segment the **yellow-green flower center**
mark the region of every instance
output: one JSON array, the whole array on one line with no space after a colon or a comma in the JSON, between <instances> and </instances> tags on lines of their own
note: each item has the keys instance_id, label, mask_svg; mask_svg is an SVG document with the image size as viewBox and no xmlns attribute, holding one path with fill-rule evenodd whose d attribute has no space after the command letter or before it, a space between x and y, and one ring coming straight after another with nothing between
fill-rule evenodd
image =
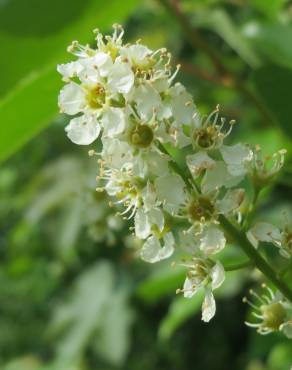
<instances>
[{"instance_id":1,"label":"yellow-green flower center","mask_svg":"<svg viewBox=\"0 0 292 370\"><path fill-rule=\"evenodd\" d=\"M139 148L146 148L150 146L153 140L154 136L152 129L147 125L136 125L131 131L129 136L130 142L133 145Z\"/></svg>"},{"instance_id":2,"label":"yellow-green flower center","mask_svg":"<svg viewBox=\"0 0 292 370\"><path fill-rule=\"evenodd\" d=\"M201 148L203 149L207 149L215 147L220 134L215 126L211 125L213 126L209 126L201 128L195 131L193 135L193 139L196 145Z\"/></svg>"},{"instance_id":3,"label":"yellow-green flower center","mask_svg":"<svg viewBox=\"0 0 292 370\"><path fill-rule=\"evenodd\" d=\"M280 303L274 303L267 305L263 305L260 307L261 313L262 311L263 321L262 326L271 330L275 331L279 330L280 325L285 321L285 310L282 304Z\"/></svg>"},{"instance_id":4,"label":"yellow-green flower center","mask_svg":"<svg viewBox=\"0 0 292 370\"><path fill-rule=\"evenodd\" d=\"M86 90L86 98L88 106L93 109L98 109L102 107L104 105L106 96L104 88L101 84L97 84L93 87L87 87Z\"/></svg>"},{"instance_id":5,"label":"yellow-green flower center","mask_svg":"<svg viewBox=\"0 0 292 370\"><path fill-rule=\"evenodd\" d=\"M203 219L207 221L211 219L214 214L215 210L214 206L212 202L208 197L200 196L189 204L187 211L190 218L194 221L200 221Z\"/></svg>"}]
</instances>

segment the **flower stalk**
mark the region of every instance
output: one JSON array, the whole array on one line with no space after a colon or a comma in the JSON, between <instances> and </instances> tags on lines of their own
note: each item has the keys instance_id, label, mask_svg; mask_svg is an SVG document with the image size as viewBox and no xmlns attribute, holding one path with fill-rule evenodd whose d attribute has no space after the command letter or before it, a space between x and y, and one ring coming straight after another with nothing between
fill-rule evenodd
<instances>
[{"instance_id":1,"label":"flower stalk","mask_svg":"<svg viewBox=\"0 0 292 370\"><path fill-rule=\"evenodd\" d=\"M255 265L262 273L266 277L270 280L287 299L292 303L292 291L284 281L278 275L274 270L266 261L254 247L249 241L244 233L239 230L230 222L223 216L219 216L219 221L221 225L224 229L240 247Z\"/></svg>"}]
</instances>

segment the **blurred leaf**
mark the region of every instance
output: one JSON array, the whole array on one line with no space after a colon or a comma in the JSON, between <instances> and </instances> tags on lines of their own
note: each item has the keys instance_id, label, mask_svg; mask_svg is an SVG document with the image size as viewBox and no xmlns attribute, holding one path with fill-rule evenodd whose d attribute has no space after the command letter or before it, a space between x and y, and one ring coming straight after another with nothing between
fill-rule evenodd
<instances>
[{"instance_id":1,"label":"blurred leaf","mask_svg":"<svg viewBox=\"0 0 292 370\"><path fill-rule=\"evenodd\" d=\"M274 370L291 369L292 357L292 352L291 341L287 340L286 342L276 345L271 351L267 362L269 367L269 369Z\"/></svg>"},{"instance_id":2,"label":"blurred leaf","mask_svg":"<svg viewBox=\"0 0 292 370\"><path fill-rule=\"evenodd\" d=\"M283 6L287 1L288 0L254 0L251 2L251 6L252 6L260 11L268 17L272 18L276 18L279 12Z\"/></svg>"},{"instance_id":3,"label":"blurred leaf","mask_svg":"<svg viewBox=\"0 0 292 370\"><path fill-rule=\"evenodd\" d=\"M183 281L185 277L185 270L177 267L173 268L169 268L169 264L163 267L160 267L158 271L154 271L154 273L147 278L139 285L137 289L137 296L147 302L152 303L158 300L162 297L168 294L174 294L177 288L181 286Z\"/></svg>"},{"instance_id":4,"label":"blurred leaf","mask_svg":"<svg viewBox=\"0 0 292 370\"><path fill-rule=\"evenodd\" d=\"M121 365L125 359L130 347L130 332L129 330L133 321L133 314L128 305L128 293L124 290L120 290L112 295L110 304L107 307L107 309L100 326L98 337L95 342L95 348L98 354L113 365Z\"/></svg>"},{"instance_id":5,"label":"blurred leaf","mask_svg":"<svg viewBox=\"0 0 292 370\"><path fill-rule=\"evenodd\" d=\"M111 298L114 281L114 274L112 266L106 262L101 262L96 264L79 277L76 281L73 288L71 301L58 306L57 310L53 319L50 331L55 336L63 332L64 333L58 341L57 348L57 356L59 361L65 364L72 364L79 359L85 347L88 343L96 329L103 320L103 315L106 302Z\"/></svg>"},{"instance_id":6,"label":"blurred leaf","mask_svg":"<svg viewBox=\"0 0 292 370\"><path fill-rule=\"evenodd\" d=\"M105 261L97 263L93 266L85 271L76 281L71 292L71 300L58 306L50 330L50 335L54 337L58 337L56 348L57 348L57 363L61 366L68 366L78 363L82 359L82 355L88 347L93 347L107 361L115 365L121 364L124 360L129 348L129 330L133 320L132 312L128 306L128 293L121 284L120 289L114 287L115 281L116 280L113 268L110 263Z\"/></svg>"},{"instance_id":7,"label":"blurred leaf","mask_svg":"<svg viewBox=\"0 0 292 370\"><path fill-rule=\"evenodd\" d=\"M277 23L273 24L269 24L251 23L245 27L245 34L252 42L257 51L266 58L270 61L281 66L286 67L292 68L292 49L291 45L292 33L292 25L285 25Z\"/></svg>"},{"instance_id":8,"label":"blurred leaf","mask_svg":"<svg viewBox=\"0 0 292 370\"><path fill-rule=\"evenodd\" d=\"M260 61L256 53L251 46L249 42L241 33L237 25L233 21L231 17L222 9L218 9L212 10L208 9L207 11L200 12L196 15L195 19L195 23L199 26L208 28L216 32L232 49L236 51L241 58L248 64L253 67L257 67L260 65Z\"/></svg>"},{"instance_id":9,"label":"blurred leaf","mask_svg":"<svg viewBox=\"0 0 292 370\"><path fill-rule=\"evenodd\" d=\"M255 85L256 89L260 95L263 101L270 110L283 130L291 136L292 134L292 110L291 97L292 75L292 70L272 65L267 65L255 71L252 79Z\"/></svg>"},{"instance_id":10,"label":"blurred leaf","mask_svg":"<svg viewBox=\"0 0 292 370\"><path fill-rule=\"evenodd\" d=\"M182 296L178 297L174 299L170 306L167 314L161 322L159 328L158 336L162 340L168 340L174 333L185 321L191 317L195 316L199 311L201 307L203 299L204 293L201 289L192 299L187 299Z\"/></svg>"},{"instance_id":11,"label":"blurred leaf","mask_svg":"<svg viewBox=\"0 0 292 370\"><path fill-rule=\"evenodd\" d=\"M9 95L2 101L0 101L0 119L2 123L0 126L0 160L5 159L46 126L57 114L57 102L56 102L58 91L62 85L59 77L55 71L55 66L45 71L33 74L20 85Z\"/></svg>"},{"instance_id":12,"label":"blurred leaf","mask_svg":"<svg viewBox=\"0 0 292 370\"><path fill-rule=\"evenodd\" d=\"M36 357L32 356L27 356L25 357L13 360L4 366L3 370L40 370L40 367L41 365L39 361Z\"/></svg>"},{"instance_id":13,"label":"blurred leaf","mask_svg":"<svg viewBox=\"0 0 292 370\"><path fill-rule=\"evenodd\" d=\"M119 0L113 0L106 2L99 0L61 0L44 1L34 0L11 0L0 6L0 32L1 54L0 64L1 78L0 95L7 90L14 86L17 81L32 71L40 70L45 66L64 62L68 57L65 49L73 40L77 39L81 42L93 41L91 30L97 27L103 30L110 28L112 23L119 22L132 11L138 0L125 0L122 7Z\"/></svg>"},{"instance_id":14,"label":"blurred leaf","mask_svg":"<svg viewBox=\"0 0 292 370\"><path fill-rule=\"evenodd\" d=\"M91 29L97 26L103 29L110 26L112 22L120 20L132 10L137 0L127 0L121 8L118 0L105 3L91 0L83 17L78 17L77 21L60 33L54 34L50 37L42 38L23 37L7 34L0 35L1 50L3 56L10 57L8 62L4 57L0 58L1 84L2 89L10 88L22 77L33 71L29 76L0 103L0 119L2 123L0 127L0 160L5 159L47 125L58 114L57 97L62 84L61 80L56 71L56 63L66 61L68 57L65 52L66 47L75 37L82 41L88 40ZM58 8L61 3L55 4L54 13L58 14ZM30 14L30 7L26 4L25 10ZM43 69L44 65L49 67Z\"/></svg>"}]
</instances>

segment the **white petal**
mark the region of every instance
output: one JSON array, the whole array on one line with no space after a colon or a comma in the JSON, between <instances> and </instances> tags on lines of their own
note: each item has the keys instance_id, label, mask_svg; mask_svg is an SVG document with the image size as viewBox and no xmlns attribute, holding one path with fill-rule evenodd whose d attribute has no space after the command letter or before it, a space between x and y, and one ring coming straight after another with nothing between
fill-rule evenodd
<instances>
[{"instance_id":1,"label":"white petal","mask_svg":"<svg viewBox=\"0 0 292 370\"><path fill-rule=\"evenodd\" d=\"M213 191L223 186L228 187L226 188L231 187L236 185L237 184L242 180L242 176L237 176L235 177L230 174L225 163L221 161L217 161L212 168L206 170L206 173L203 179L201 187L203 192L204 193L208 193Z\"/></svg>"},{"instance_id":2,"label":"white petal","mask_svg":"<svg viewBox=\"0 0 292 370\"><path fill-rule=\"evenodd\" d=\"M250 230L250 231L255 239L259 241L266 242L273 242L280 243L281 239L281 233L279 229L275 226L271 224L263 222L257 222Z\"/></svg>"},{"instance_id":3,"label":"white petal","mask_svg":"<svg viewBox=\"0 0 292 370\"><path fill-rule=\"evenodd\" d=\"M176 121L179 125L184 124L188 125L192 122L194 114L196 113L196 109L192 99L192 96L188 93L183 85L178 82L175 86L170 89L171 100L171 104L173 115Z\"/></svg>"},{"instance_id":4,"label":"white petal","mask_svg":"<svg viewBox=\"0 0 292 370\"><path fill-rule=\"evenodd\" d=\"M104 134L109 137L113 137L123 132L125 128L126 124L126 119L125 114L123 110L119 108L108 108L104 113L101 120L104 130Z\"/></svg>"},{"instance_id":5,"label":"white petal","mask_svg":"<svg viewBox=\"0 0 292 370\"><path fill-rule=\"evenodd\" d=\"M250 229L247 233L246 231L246 236L249 241L253 246L253 247L257 249L258 247L258 240L256 239Z\"/></svg>"},{"instance_id":6,"label":"white petal","mask_svg":"<svg viewBox=\"0 0 292 370\"><path fill-rule=\"evenodd\" d=\"M156 194L154 186L148 181L146 186L142 191L143 204L146 211L150 211L151 209L155 207L156 203Z\"/></svg>"},{"instance_id":7,"label":"white petal","mask_svg":"<svg viewBox=\"0 0 292 370\"><path fill-rule=\"evenodd\" d=\"M163 239L164 241L164 245L162 249L160 251L160 256L159 254L160 260L168 258L173 254L174 250L175 241L173 236L172 233L168 232L168 233L164 235Z\"/></svg>"},{"instance_id":8,"label":"white petal","mask_svg":"<svg viewBox=\"0 0 292 370\"><path fill-rule=\"evenodd\" d=\"M212 158L209 157L207 153L202 151L192 155L187 155L186 160L187 164L194 178L198 177L202 172L202 171L206 169L211 168L214 166L215 162Z\"/></svg>"},{"instance_id":9,"label":"white petal","mask_svg":"<svg viewBox=\"0 0 292 370\"><path fill-rule=\"evenodd\" d=\"M152 208L147 214L149 221L149 222L151 225L155 225L158 227L159 231L162 231L164 227L164 216L162 211L158 208Z\"/></svg>"},{"instance_id":10,"label":"white petal","mask_svg":"<svg viewBox=\"0 0 292 370\"><path fill-rule=\"evenodd\" d=\"M84 108L85 104L85 93L81 87L77 84L72 82L63 87L63 88L60 92L58 103L61 110L61 111L70 115L73 115L78 113Z\"/></svg>"},{"instance_id":11,"label":"white petal","mask_svg":"<svg viewBox=\"0 0 292 370\"><path fill-rule=\"evenodd\" d=\"M92 57L92 64L97 67L100 74L103 77L107 76L110 72L111 69L113 65L111 57L106 53L102 52L97 52L95 56Z\"/></svg>"},{"instance_id":12,"label":"white petal","mask_svg":"<svg viewBox=\"0 0 292 370\"><path fill-rule=\"evenodd\" d=\"M100 131L100 127L97 121L94 118L83 115L72 119L65 129L67 135L73 143L80 145L89 145L98 138Z\"/></svg>"},{"instance_id":13,"label":"white petal","mask_svg":"<svg viewBox=\"0 0 292 370\"><path fill-rule=\"evenodd\" d=\"M166 155L160 154L156 152L151 151L147 153L147 160L148 168L150 173L157 176L161 176L167 173L168 171L168 167L169 159Z\"/></svg>"},{"instance_id":14,"label":"white petal","mask_svg":"<svg viewBox=\"0 0 292 370\"><path fill-rule=\"evenodd\" d=\"M168 174L163 176L156 179L155 184L158 199L163 202L166 210L170 212L176 212L181 204L185 201L185 186L184 182L179 175L175 174Z\"/></svg>"},{"instance_id":15,"label":"white petal","mask_svg":"<svg viewBox=\"0 0 292 370\"><path fill-rule=\"evenodd\" d=\"M157 238L153 236L150 236L146 241L143 246L141 250L140 255L143 260L147 262L154 263L158 261L159 261L158 255L161 247L159 242Z\"/></svg>"},{"instance_id":16,"label":"white petal","mask_svg":"<svg viewBox=\"0 0 292 370\"><path fill-rule=\"evenodd\" d=\"M224 160L227 165L228 171L234 176L240 176L245 174L246 173L245 164L252 159L252 151L246 145L239 143L233 146L227 146L223 145L220 149L222 156Z\"/></svg>"},{"instance_id":17,"label":"white petal","mask_svg":"<svg viewBox=\"0 0 292 370\"><path fill-rule=\"evenodd\" d=\"M145 211L141 208L139 209L138 209L135 215L135 234L138 238L142 239L146 239L150 234L151 230L151 226L148 221L148 218Z\"/></svg>"},{"instance_id":18,"label":"white petal","mask_svg":"<svg viewBox=\"0 0 292 370\"><path fill-rule=\"evenodd\" d=\"M116 60L116 61L112 68L108 77L108 85L110 88L112 92L127 93L130 91L134 83L134 75L129 65L125 63L121 63L120 61Z\"/></svg>"},{"instance_id":19,"label":"white petal","mask_svg":"<svg viewBox=\"0 0 292 370\"><path fill-rule=\"evenodd\" d=\"M146 261L147 262L154 263L162 260L167 258L171 256L174 250L174 241L173 237L171 233L165 234L164 241L165 244L162 248L159 241L155 236L150 236L146 241L143 246L140 254L142 259Z\"/></svg>"},{"instance_id":20,"label":"white petal","mask_svg":"<svg viewBox=\"0 0 292 370\"><path fill-rule=\"evenodd\" d=\"M292 320L290 320L284 323L280 326L280 329L283 333L288 339L292 339Z\"/></svg>"},{"instance_id":21,"label":"white petal","mask_svg":"<svg viewBox=\"0 0 292 370\"><path fill-rule=\"evenodd\" d=\"M131 151L131 148L128 143L121 141L117 139L107 138L102 139L103 144L103 148L102 155L103 159L106 161L107 165L116 169L121 169L124 165L124 168L127 164L132 163L133 159Z\"/></svg>"},{"instance_id":22,"label":"white petal","mask_svg":"<svg viewBox=\"0 0 292 370\"><path fill-rule=\"evenodd\" d=\"M147 59L145 60L146 57L152 53L152 51L145 46L139 44L135 44L128 47L124 47L120 49L120 55L124 56L125 57L130 61L132 65L137 66L139 66L144 67L142 66L149 61Z\"/></svg>"},{"instance_id":23,"label":"white petal","mask_svg":"<svg viewBox=\"0 0 292 370\"><path fill-rule=\"evenodd\" d=\"M193 284L193 281L187 277L185 280L183 288L184 296L186 298L192 298L197 291L197 288L196 290Z\"/></svg>"},{"instance_id":24,"label":"white petal","mask_svg":"<svg viewBox=\"0 0 292 370\"><path fill-rule=\"evenodd\" d=\"M204 322L208 322L214 317L216 310L216 303L212 292L211 289L207 288L205 294L205 298L202 305L202 319Z\"/></svg>"},{"instance_id":25,"label":"white petal","mask_svg":"<svg viewBox=\"0 0 292 370\"><path fill-rule=\"evenodd\" d=\"M219 200L217 200L216 205L216 207L220 213L225 214L227 214L234 211L239 208L242 203L244 199L245 192L244 189L236 189L232 190L228 190L223 199Z\"/></svg>"},{"instance_id":26,"label":"white petal","mask_svg":"<svg viewBox=\"0 0 292 370\"><path fill-rule=\"evenodd\" d=\"M134 91L132 99L136 102L139 115L144 119L149 119L153 116L153 112L158 108L161 102L161 100L160 96L156 90L148 83L144 83L140 85L134 90Z\"/></svg>"},{"instance_id":27,"label":"white petal","mask_svg":"<svg viewBox=\"0 0 292 370\"><path fill-rule=\"evenodd\" d=\"M211 224L205 227L203 233L201 240L200 248L204 253L208 255L215 254L219 252L225 247L226 241L223 231L222 231L216 226Z\"/></svg>"},{"instance_id":28,"label":"white petal","mask_svg":"<svg viewBox=\"0 0 292 370\"><path fill-rule=\"evenodd\" d=\"M218 261L217 261L211 271L212 287L213 290L221 286L225 279L225 273L223 265Z\"/></svg>"},{"instance_id":29,"label":"white petal","mask_svg":"<svg viewBox=\"0 0 292 370\"><path fill-rule=\"evenodd\" d=\"M83 68L83 66L78 62L80 61L75 61L64 64L61 64L57 66L57 70L64 78L64 80L67 80L73 77L74 76L78 75Z\"/></svg>"}]
</instances>

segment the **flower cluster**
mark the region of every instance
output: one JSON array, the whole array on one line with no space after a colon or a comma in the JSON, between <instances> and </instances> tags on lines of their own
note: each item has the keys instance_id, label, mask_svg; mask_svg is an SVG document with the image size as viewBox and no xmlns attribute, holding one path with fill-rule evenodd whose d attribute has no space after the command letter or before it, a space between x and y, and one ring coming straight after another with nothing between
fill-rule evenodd
<instances>
[{"instance_id":1,"label":"flower cluster","mask_svg":"<svg viewBox=\"0 0 292 370\"><path fill-rule=\"evenodd\" d=\"M283 164L283 153L274 158L275 164L270 171L259 161L259 151L243 144L227 146L224 139L231 133L234 122L220 118L218 106L208 117L200 115L190 94L180 82L173 83L180 66L172 71L170 53L164 48L154 51L139 43L123 44L123 29L115 24L113 36L104 36L96 30L96 47L84 46L74 41L68 50L76 56L76 61L57 66L66 84L59 94L59 106L61 111L73 117L66 129L68 137L78 145L90 145L99 137L103 146L100 152L89 151L99 156L98 191L106 191L116 205L122 207L120 214L125 218L134 220L134 231L137 238L143 240L140 255L143 260L153 263L169 258L178 247L188 252L188 258L181 263L188 270L183 289L177 290L190 298L200 289L204 289L205 297L202 308L202 319L207 322L214 316L216 307L212 291L224 282L224 267L214 256L226 246L226 235L220 226L219 219L222 215L236 223L241 222L240 208L245 198L245 191L239 185L248 173L257 181L273 177ZM182 170L170 154L175 152L186 153ZM179 227L174 228L176 221Z\"/></svg>"}]
</instances>

